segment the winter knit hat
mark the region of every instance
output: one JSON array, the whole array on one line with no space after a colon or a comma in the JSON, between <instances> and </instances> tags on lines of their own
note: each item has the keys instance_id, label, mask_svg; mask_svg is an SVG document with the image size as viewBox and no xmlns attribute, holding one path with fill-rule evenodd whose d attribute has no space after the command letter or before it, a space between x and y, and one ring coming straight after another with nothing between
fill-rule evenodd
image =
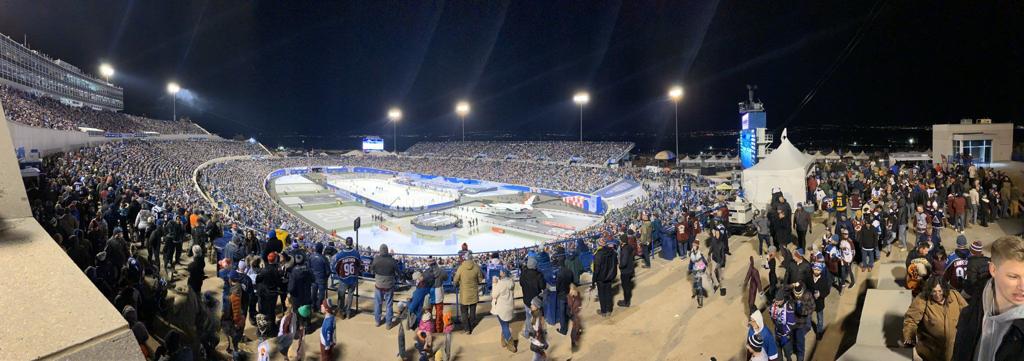
<instances>
[{"instance_id":1,"label":"winter knit hat","mask_svg":"<svg viewBox=\"0 0 1024 361\"><path fill-rule=\"evenodd\" d=\"M308 305L304 305L300 307L299 307L297 311L300 316L306 318L310 317L310 316L312 312L311 307Z\"/></svg>"},{"instance_id":2,"label":"winter knit hat","mask_svg":"<svg viewBox=\"0 0 1024 361\"><path fill-rule=\"evenodd\" d=\"M823 263L817 262L819 263L814 263L813 268L815 270L819 270L817 271L823 272L825 268L825 264Z\"/></svg>"},{"instance_id":3,"label":"winter knit hat","mask_svg":"<svg viewBox=\"0 0 1024 361\"><path fill-rule=\"evenodd\" d=\"M983 252L983 246L981 242L979 241L975 241L971 244L970 248L972 252L980 253Z\"/></svg>"},{"instance_id":4,"label":"winter knit hat","mask_svg":"<svg viewBox=\"0 0 1024 361\"><path fill-rule=\"evenodd\" d=\"M968 241L967 240L965 236L962 233L957 237L956 242L956 248L958 249L962 249L967 248Z\"/></svg>"},{"instance_id":5,"label":"winter knit hat","mask_svg":"<svg viewBox=\"0 0 1024 361\"><path fill-rule=\"evenodd\" d=\"M762 351L763 345L763 340L759 333L751 334L747 341L748 346L756 353Z\"/></svg>"}]
</instances>

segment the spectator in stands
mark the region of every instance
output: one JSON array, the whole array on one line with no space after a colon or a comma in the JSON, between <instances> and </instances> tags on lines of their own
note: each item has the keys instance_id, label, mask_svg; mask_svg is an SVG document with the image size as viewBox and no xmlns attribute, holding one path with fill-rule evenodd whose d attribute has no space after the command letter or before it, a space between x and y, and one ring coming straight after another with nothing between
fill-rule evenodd
<instances>
[{"instance_id":1,"label":"spectator in stands","mask_svg":"<svg viewBox=\"0 0 1024 361\"><path fill-rule=\"evenodd\" d=\"M530 312L530 306L532 299L541 294L546 286L543 275L537 269L537 260L535 256L531 255L526 258L525 268L521 270L519 281L522 292L522 298L526 311L526 319L524 324L523 333L524 338L529 337L528 333L530 328L532 312Z\"/></svg>"},{"instance_id":2,"label":"spectator in stands","mask_svg":"<svg viewBox=\"0 0 1024 361\"><path fill-rule=\"evenodd\" d=\"M600 308L597 313L604 317L609 317L613 309L612 301L613 293L612 285L616 278L617 274L617 257L614 247L608 244L604 238L600 238L598 243L599 247L594 257L593 270L593 277L598 289L598 296L600 304Z\"/></svg>"},{"instance_id":3,"label":"spectator in stands","mask_svg":"<svg viewBox=\"0 0 1024 361\"><path fill-rule=\"evenodd\" d=\"M492 298L491 311L498 319L501 331L501 336L502 346L514 353L517 351L516 347L510 327L510 323L514 317L514 293L515 283L509 276L509 271L502 269L492 282L491 298Z\"/></svg>"},{"instance_id":4,"label":"spectator in stands","mask_svg":"<svg viewBox=\"0 0 1024 361\"><path fill-rule=\"evenodd\" d=\"M392 302L397 273L397 264L388 251L387 244L381 244L378 255L372 261L369 267L374 275L375 281L374 317L377 328L386 323L388 328L392 327L393 307ZM382 320L382 308L386 308L386 315Z\"/></svg>"},{"instance_id":5,"label":"spectator in stands","mask_svg":"<svg viewBox=\"0 0 1024 361\"><path fill-rule=\"evenodd\" d=\"M344 248L335 255L332 262L334 266L334 274L339 278L338 291L338 304L341 308L341 319L351 318L355 299L356 288L358 287L358 277L362 269L362 262L358 253L353 247L353 241L351 237L345 239Z\"/></svg>"},{"instance_id":6,"label":"spectator in stands","mask_svg":"<svg viewBox=\"0 0 1024 361\"><path fill-rule=\"evenodd\" d=\"M472 258L472 252L467 251L464 255L465 259L461 263L455 273L453 279L453 283L457 285L459 295L458 300L460 311L464 319L464 329L467 334L472 334L476 319L476 306L479 301L480 283L484 281L483 273L480 267Z\"/></svg>"}]
</instances>

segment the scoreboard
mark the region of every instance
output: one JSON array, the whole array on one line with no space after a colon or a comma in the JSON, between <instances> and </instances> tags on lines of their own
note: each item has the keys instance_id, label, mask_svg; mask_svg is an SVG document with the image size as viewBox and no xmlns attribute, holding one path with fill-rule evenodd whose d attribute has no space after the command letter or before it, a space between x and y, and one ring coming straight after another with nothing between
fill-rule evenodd
<instances>
[{"instance_id":1,"label":"scoreboard","mask_svg":"<svg viewBox=\"0 0 1024 361\"><path fill-rule=\"evenodd\" d=\"M370 137L364 137L362 140L362 147L363 151L384 151L384 140L380 137L372 136Z\"/></svg>"}]
</instances>

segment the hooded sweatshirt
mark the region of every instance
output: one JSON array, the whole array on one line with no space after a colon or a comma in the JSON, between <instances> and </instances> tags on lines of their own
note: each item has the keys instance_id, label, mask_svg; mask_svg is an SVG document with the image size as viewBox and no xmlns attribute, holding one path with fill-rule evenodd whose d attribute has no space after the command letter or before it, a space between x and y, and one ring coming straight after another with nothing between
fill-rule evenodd
<instances>
[{"instance_id":1,"label":"hooded sweatshirt","mask_svg":"<svg viewBox=\"0 0 1024 361\"><path fill-rule=\"evenodd\" d=\"M982 326L982 331L980 335L977 350L976 360L980 360L985 361L994 359L999 347L1010 328L1013 322L1019 319L1024 319L1024 305L1016 306L998 315L994 314L997 308L995 298L994 282L989 282L983 292L982 299L984 312Z\"/></svg>"},{"instance_id":2,"label":"hooded sweatshirt","mask_svg":"<svg viewBox=\"0 0 1024 361\"><path fill-rule=\"evenodd\" d=\"M750 320L755 321L759 327L758 329L754 329L748 326L748 338L755 333L761 335L763 342L763 348L762 352L766 355L769 360L775 360L778 358L777 345L774 336L765 326L763 316L760 311L754 311L750 316Z\"/></svg>"}]
</instances>

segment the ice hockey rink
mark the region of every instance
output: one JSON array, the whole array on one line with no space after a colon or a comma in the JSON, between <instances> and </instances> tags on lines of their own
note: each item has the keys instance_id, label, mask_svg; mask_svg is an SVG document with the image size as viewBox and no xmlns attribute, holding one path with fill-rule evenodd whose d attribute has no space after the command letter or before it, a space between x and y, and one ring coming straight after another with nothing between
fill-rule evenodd
<instances>
[{"instance_id":1,"label":"ice hockey rink","mask_svg":"<svg viewBox=\"0 0 1024 361\"><path fill-rule=\"evenodd\" d=\"M441 211L461 218L465 227L439 231L420 230L410 223L414 216L396 217L385 216L384 222L376 222L373 218L381 212L335 194L323 188L301 175L290 175L275 179L273 195L281 201L281 205L309 223L328 232L337 231L338 237L356 237L352 228L353 222L357 217L361 218L360 245L375 248L386 243L394 252L402 254L455 254L464 242L474 251L485 252L538 245L562 237L572 231L544 225L548 223L579 229L599 221L601 217L582 213L537 209L534 213L537 218L523 220L495 217L477 212L485 206L476 201L486 197L468 197L473 204L446 209ZM390 201L403 201L403 207L416 207L459 199L457 195L396 183L392 177L331 176L326 180L333 185L384 204ZM469 220L476 220L475 226L469 226ZM282 193L286 188L290 194Z\"/></svg>"}]
</instances>

